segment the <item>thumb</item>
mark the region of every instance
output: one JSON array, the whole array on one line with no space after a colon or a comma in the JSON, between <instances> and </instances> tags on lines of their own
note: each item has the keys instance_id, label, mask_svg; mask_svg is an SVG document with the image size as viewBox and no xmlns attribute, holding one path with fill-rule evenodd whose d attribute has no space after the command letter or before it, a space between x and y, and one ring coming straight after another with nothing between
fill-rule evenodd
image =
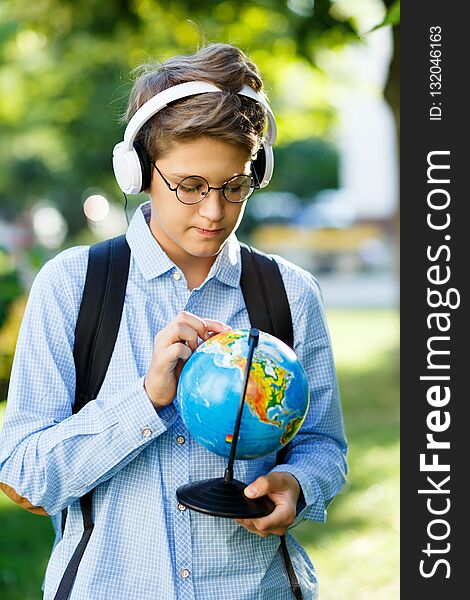
<instances>
[{"instance_id":1,"label":"thumb","mask_svg":"<svg viewBox=\"0 0 470 600\"><path fill-rule=\"evenodd\" d=\"M276 491L280 491L283 486L282 482L282 478L278 478L276 473L272 473L265 476L261 476L248 486L244 490L245 495L249 498L255 498L263 496L271 492Z\"/></svg>"}]
</instances>

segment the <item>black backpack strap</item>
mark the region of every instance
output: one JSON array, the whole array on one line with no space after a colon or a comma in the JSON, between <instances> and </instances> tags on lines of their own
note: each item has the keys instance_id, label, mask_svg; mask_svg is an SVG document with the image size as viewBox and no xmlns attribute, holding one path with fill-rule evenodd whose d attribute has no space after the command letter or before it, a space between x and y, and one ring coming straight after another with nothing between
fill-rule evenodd
<instances>
[{"instance_id":1,"label":"black backpack strap","mask_svg":"<svg viewBox=\"0 0 470 600\"><path fill-rule=\"evenodd\" d=\"M242 271L240 284L252 326L275 336L283 341L292 348L294 344L291 310L279 267L273 258L253 248L241 243Z\"/></svg>"},{"instance_id":2,"label":"black backpack strap","mask_svg":"<svg viewBox=\"0 0 470 600\"><path fill-rule=\"evenodd\" d=\"M296 600L303 600L303 596L302 591L294 570L288 551L287 546L285 535L281 535L280 538L280 543L288 576L292 591Z\"/></svg>"},{"instance_id":3,"label":"black backpack strap","mask_svg":"<svg viewBox=\"0 0 470 600\"><path fill-rule=\"evenodd\" d=\"M278 265L273 258L253 248L241 243L242 271L240 284L249 316L251 325L275 336L283 341L293 349L294 341L291 310L282 278ZM303 595L288 552L285 535L280 536L283 556L292 591L296 600L303 600ZM287 450L287 445L277 453L276 464L282 464Z\"/></svg>"},{"instance_id":4,"label":"black backpack strap","mask_svg":"<svg viewBox=\"0 0 470 600\"><path fill-rule=\"evenodd\" d=\"M105 377L115 344L120 324L126 289L130 259L130 249L124 235L91 246L84 289L75 331L74 357L76 373L76 391L73 412L77 413L89 401L96 398Z\"/></svg>"},{"instance_id":5,"label":"black backpack strap","mask_svg":"<svg viewBox=\"0 0 470 600\"><path fill-rule=\"evenodd\" d=\"M80 499L84 529L81 539L63 575L56 593L54 600L66 600L69 596L80 562L86 548L88 542L93 530L92 509L92 490Z\"/></svg>"},{"instance_id":6,"label":"black backpack strap","mask_svg":"<svg viewBox=\"0 0 470 600\"><path fill-rule=\"evenodd\" d=\"M293 349L294 345L294 340L292 318L290 307L286 291L278 265L272 257L240 242L242 261L241 287L250 320L251 326L276 336ZM288 444L277 453L277 464L282 463L287 451Z\"/></svg>"},{"instance_id":7,"label":"black backpack strap","mask_svg":"<svg viewBox=\"0 0 470 600\"><path fill-rule=\"evenodd\" d=\"M88 264L84 289L75 331L74 357L76 372L76 389L73 410L74 415L88 402L96 398L105 377L118 334L124 302L130 261L130 249L124 235L90 246ZM55 596L53 600L67 600L80 563L93 529L92 508L93 489L80 499L84 530L80 541L64 573ZM65 529L66 508L62 514L62 533Z\"/></svg>"}]
</instances>

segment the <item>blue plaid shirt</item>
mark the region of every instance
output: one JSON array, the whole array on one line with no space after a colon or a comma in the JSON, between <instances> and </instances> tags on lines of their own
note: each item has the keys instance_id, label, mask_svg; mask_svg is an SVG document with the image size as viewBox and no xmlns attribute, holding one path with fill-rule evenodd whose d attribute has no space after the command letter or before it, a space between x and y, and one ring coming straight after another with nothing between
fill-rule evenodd
<instances>
[{"instance_id":1,"label":"blue plaid shirt","mask_svg":"<svg viewBox=\"0 0 470 600\"><path fill-rule=\"evenodd\" d=\"M279 536L259 537L229 519L213 517L188 510L178 504L174 490L186 482L222 476L227 460L206 450L191 438L174 403L157 412L152 406L142 385L152 354L154 336L183 310L225 322L235 328L248 328L250 324L239 283L241 270L240 247L234 234L230 237L201 286L189 292L184 276L156 242L149 229L150 203L138 208L126 234L132 253L127 291L117 343L99 397L72 416L75 382L73 355L74 330L82 294L88 258L88 247L75 247L62 252L43 267L34 281L19 335L0 445L0 480L52 516L56 538L44 580L44 599L52 599L67 565L84 531L78 499L94 487L93 506L94 529L83 558L69 599L74 600L171 600L285 600L293 598L279 545ZM308 376L311 389L311 409L283 465L275 466L275 454L255 460L236 461L234 477L247 483L271 471L291 472L301 484L304 501L299 503L295 525L304 519L324 521L328 504L344 484L346 469L346 443L331 348L318 283L309 273L277 256L292 311L296 352ZM287 541L291 559L306 600L318 597L315 569L301 545L288 532ZM63 537L60 526L61 511L68 506L68 516Z\"/></svg>"}]
</instances>

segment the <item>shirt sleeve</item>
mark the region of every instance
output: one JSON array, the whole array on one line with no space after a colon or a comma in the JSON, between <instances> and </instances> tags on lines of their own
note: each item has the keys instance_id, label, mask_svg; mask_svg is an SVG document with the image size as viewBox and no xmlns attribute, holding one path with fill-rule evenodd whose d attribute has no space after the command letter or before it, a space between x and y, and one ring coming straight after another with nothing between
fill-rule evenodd
<instances>
[{"instance_id":1,"label":"shirt sleeve","mask_svg":"<svg viewBox=\"0 0 470 600\"><path fill-rule=\"evenodd\" d=\"M0 438L0 481L11 487L34 506L42 506L50 516L57 513L100 483L110 478L131 461L149 444L170 427L176 417L176 409L171 405L157 412L151 403L143 386L143 377L135 381L112 398L107 398L106 405L98 399L89 403L77 414L72 414L75 385L75 369L73 357L74 332L78 309L66 282L71 281L57 257L47 263L38 274L32 286L19 334L11 376L6 412Z\"/></svg>"},{"instance_id":2,"label":"shirt sleeve","mask_svg":"<svg viewBox=\"0 0 470 600\"><path fill-rule=\"evenodd\" d=\"M298 276L294 285L285 281L289 299L293 296L296 288L296 300L291 301L291 307L295 345L294 349L306 373L310 391L310 405L306 418L299 431L290 443L283 463L274 467L271 471L289 472L299 481L302 491L297 508L297 515L293 527L303 520L326 521L326 508L345 483L347 470L346 454L347 447L337 379L321 293L316 278L303 270L300 285ZM303 289L299 295L299 286Z\"/></svg>"}]
</instances>

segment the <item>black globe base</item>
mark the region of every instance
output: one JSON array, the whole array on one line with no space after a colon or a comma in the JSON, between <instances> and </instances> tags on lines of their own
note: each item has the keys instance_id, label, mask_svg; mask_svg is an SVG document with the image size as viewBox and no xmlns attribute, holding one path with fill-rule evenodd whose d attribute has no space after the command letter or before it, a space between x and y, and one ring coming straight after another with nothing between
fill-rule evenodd
<instances>
[{"instance_id":1,"label":"black globe base","mask_svg":"<svg viewBox=\"0 0 470 600\"><path fill-rule=\"evenodd\" d=\"M243 491L248 485L237 480L226 483L223 477L199 481L181 486L176 490L176 495L180 503L193 510L213 516L232 518L256 518L269 515L275 509L275 504L266 496L256 499L250 499L245 496Z\"/></svg>"}]
</instances>

